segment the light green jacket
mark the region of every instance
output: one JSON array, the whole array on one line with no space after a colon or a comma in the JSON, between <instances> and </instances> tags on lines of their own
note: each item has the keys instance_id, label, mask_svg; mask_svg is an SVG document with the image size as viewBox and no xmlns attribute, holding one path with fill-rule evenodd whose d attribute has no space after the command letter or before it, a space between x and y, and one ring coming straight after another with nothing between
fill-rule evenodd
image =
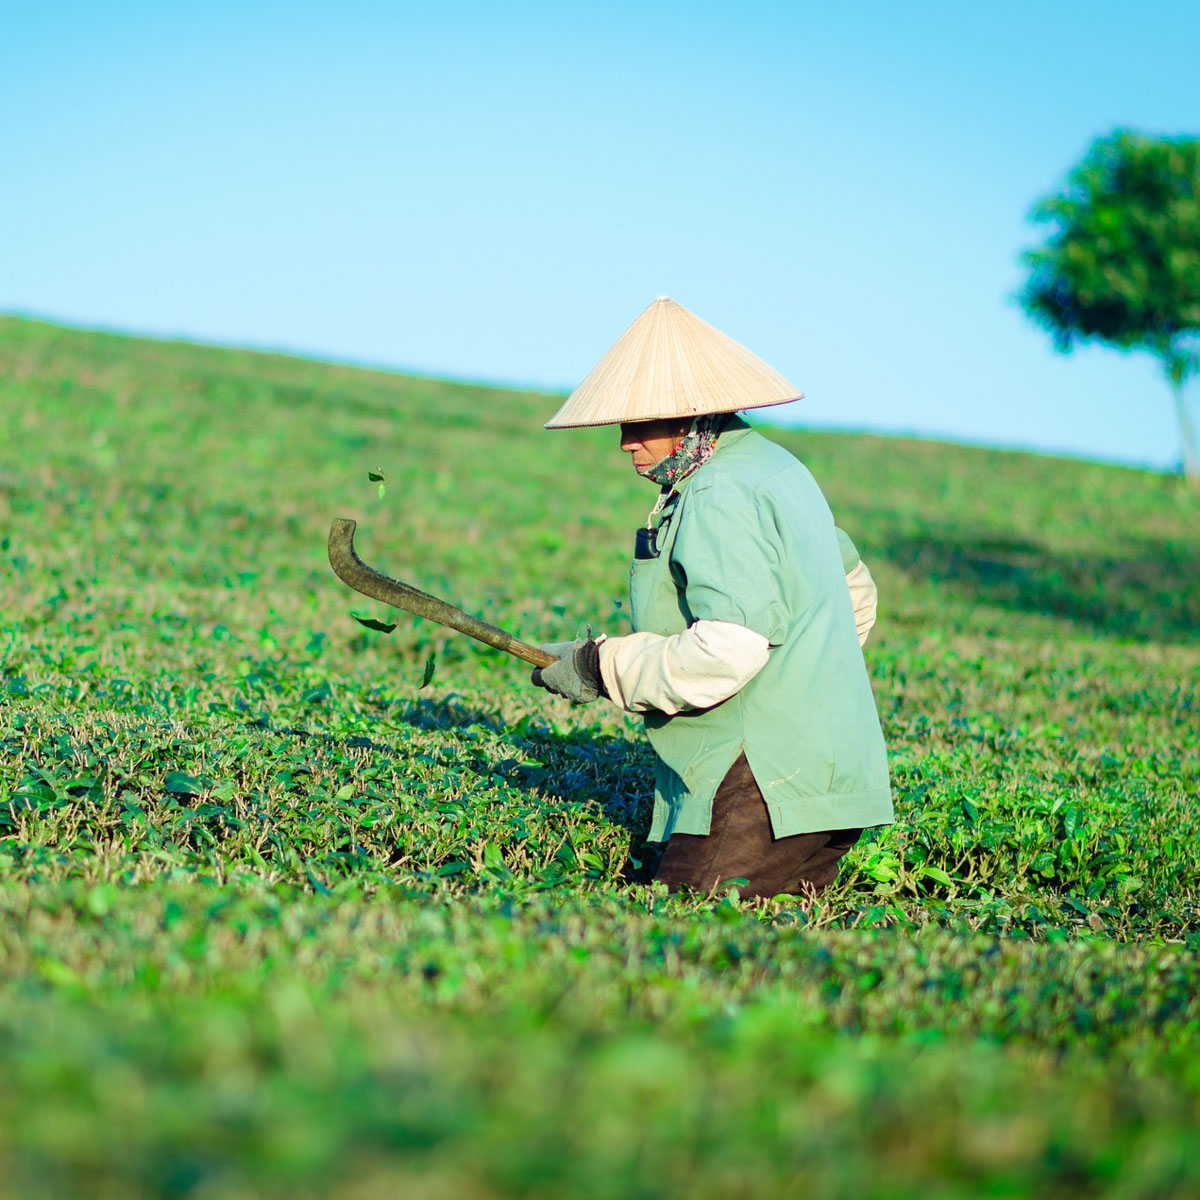
<instances>
[{"instance_id":1,"label":"light green jacket","mask_svg":"<svg viewBox=\"0 0 1200 1200\"><path fill-rule=\"evenodd\" d=\"M702 618L733 622L761 633L770 643L768 663L744 688L718 706L671 715L651 710L643 719L657 758L655 810L650 839L663 842L673 833L707 834L713 797L723 777L743 750L766 801L775 836L891 823L893 812L886 753L845 578L843 551L828 505L808 470L795 457L738 422L720 436L713 457L686 480L661 514L651 545L642 537L631 571L631 610L634 630L673 636Z\"/></svg>"}]
</instances>

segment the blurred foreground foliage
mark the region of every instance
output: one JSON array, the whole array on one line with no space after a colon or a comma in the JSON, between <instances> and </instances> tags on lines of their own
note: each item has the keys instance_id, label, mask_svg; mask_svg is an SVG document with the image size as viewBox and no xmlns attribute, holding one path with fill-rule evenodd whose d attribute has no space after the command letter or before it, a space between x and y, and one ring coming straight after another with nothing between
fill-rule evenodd
<instances>
[{"instance_id":1,"label":"blurred foreground foliage","mask_svg":"<svg viewBox=\"0 0 1200 1200\"><path fill-rule=\"evenodd\" d=\"M651 761L635 722L601 705L576 710L529 688L521 664L400 613L392 636L364 629L348 615L369 605L334 581L323 556L330 518L355 516L367 561L536 642L593 628L621 633L630 535L654 497L619 456L612 430L541 432L554 399L245 352L131 339L0 318L0 834L1 1156L16 1196L722 1196L1195 1195L1197 1126L1200 538L1195 501L1175 478L1120 468L915 441L769 431L807 461L880 582L881 619L866 651L892 756L899 822L856 847L837 887L815 904L669 898L647 884L657 849L646 845Z\"/></svg>"}]
</instances>

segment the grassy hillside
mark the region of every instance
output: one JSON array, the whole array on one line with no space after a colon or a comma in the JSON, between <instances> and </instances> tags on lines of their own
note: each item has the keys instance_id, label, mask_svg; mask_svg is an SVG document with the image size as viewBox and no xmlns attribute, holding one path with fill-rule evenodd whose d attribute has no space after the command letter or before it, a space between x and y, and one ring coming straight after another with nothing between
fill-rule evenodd
<instances>
[{"instance_id":1,"label":"grassy hillside","mask_svg":"<svg viewBox=\"0 0 1200 1200\"><path fill-rule=\"evenodd\" d=\"M389 615L334 580L323 547L332 516L355 516L364 559L534 641L624 627L629 548L654 492L632 474L611 430L543 432L555 399L246 352L104 335L0 317L0 1061L0 1152L11 1196L669 1196L1195 1195L1199 1074L1200 525L1196 500L1172 478L1114 467L907 440L767 431L808 463L880 583L880 620L866 651L891 755L899 821L856 847L837 887L815 905L670 898L647 886L650 759L636 722L601 704L576 710L531 688L520 663L401 613L391 636L362 629L348 614Z\"/></svg>"}]
</instances>

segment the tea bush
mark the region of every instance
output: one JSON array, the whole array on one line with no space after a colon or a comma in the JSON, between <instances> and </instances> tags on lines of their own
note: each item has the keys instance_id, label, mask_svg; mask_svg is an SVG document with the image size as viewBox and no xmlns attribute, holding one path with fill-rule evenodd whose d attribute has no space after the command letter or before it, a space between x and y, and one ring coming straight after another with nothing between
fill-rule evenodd
<instances>
[{"instance_id":1,"label":"tea bush","mask_svg":"<svg viewBox=\"0 0 1200 1200\"><path fill-rule=\"evenodd\" d=\"M647 844L652 761L635 721L602 704L575 709L532 688L516 660L351 594L329 573L323 545L332 516L356 517L363 558L532 641L624 629L629 544L654 495L628 468L610 430L541 431L555 398L240 351L128 338L0 318L0 994L0 1151L11 1196L480 1196L1190 1196L1196 1193L1200 736L1200 536L1195 499L1174 478L1125 468L910 440L766 429L811 467L880 583L880 621L865 650L891 755L898 823L864 838L818 903L670 897L648 883L659 848ZM390 636L364 628L350 613L397 623Z\"/></svg>"}]
</instances>

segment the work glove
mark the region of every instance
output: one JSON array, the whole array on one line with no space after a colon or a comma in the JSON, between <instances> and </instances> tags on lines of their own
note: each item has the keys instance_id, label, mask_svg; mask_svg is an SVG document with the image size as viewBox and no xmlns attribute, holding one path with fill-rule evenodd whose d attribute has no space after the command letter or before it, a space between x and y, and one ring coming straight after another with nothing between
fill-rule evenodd
<instances>
[{"instance_id":1,"label":"work glove","mask_svg":"<svg viewBox=\"0 0 1200 1200\"><path fill-rule=\"evenodd\" d=\"M590 638L586 641L580 640L543 644L540 650L557 657L558 661L544 668L535 668L531 675L531 683L555 694L561 695L578 704L588 703L607 693L600 672L598 643Z\"/></svg>"}]
</instances>

